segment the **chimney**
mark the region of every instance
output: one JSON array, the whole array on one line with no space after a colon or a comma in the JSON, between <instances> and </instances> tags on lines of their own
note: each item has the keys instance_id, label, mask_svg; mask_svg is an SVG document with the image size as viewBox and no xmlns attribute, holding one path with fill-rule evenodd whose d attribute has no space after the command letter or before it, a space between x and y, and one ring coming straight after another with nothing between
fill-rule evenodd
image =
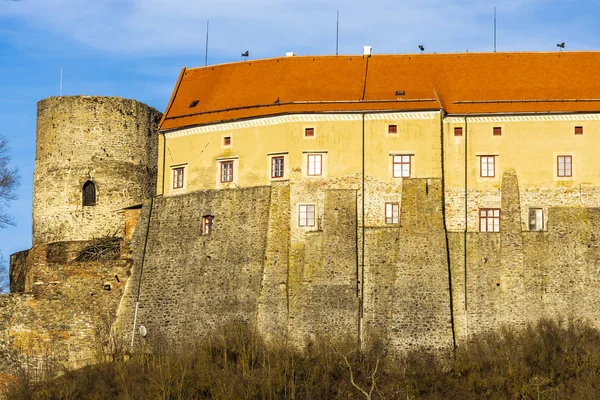
<instances>
[{"instance_id":1,"label":"chimney","mask_svg":"<svg viewBox=\"0 0 600 400\"><path fill-rule=\"evenodd\" d=\"M293 57L298 55L294 52L287 52L285 53L287 57Z\"/></svg>"},{"instance_id":2,"label":"chimney","mask_svg":"<svg viewBox=\"0 0 600 400\"><path fill-rule=\"evenodd\" d=\"M366 56L371 56L372 54L372 46L363 46L363 55Z\"/></svg>"}]
</instances>

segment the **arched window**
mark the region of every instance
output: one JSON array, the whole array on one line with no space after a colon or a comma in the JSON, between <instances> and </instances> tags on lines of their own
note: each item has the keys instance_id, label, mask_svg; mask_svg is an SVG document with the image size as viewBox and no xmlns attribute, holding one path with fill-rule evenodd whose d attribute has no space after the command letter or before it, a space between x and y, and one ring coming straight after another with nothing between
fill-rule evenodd
<instances>
[{"instance_id":1,"label":"arched window","mask_svg":"<svg viewBox=\"0 0 600 400\"><path fill-rule=\"evenodd\" d=\"M82 194L83 206L95 206L96 204L96 189L95 185L92 181L88 181L83 185Z\"/></svg>"}]
</instances>

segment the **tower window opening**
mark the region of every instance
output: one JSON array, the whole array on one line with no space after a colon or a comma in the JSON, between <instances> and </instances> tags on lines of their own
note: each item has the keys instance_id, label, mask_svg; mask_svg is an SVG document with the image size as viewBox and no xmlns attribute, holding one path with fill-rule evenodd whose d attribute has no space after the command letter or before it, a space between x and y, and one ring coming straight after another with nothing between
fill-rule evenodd
<instances>
[{"instance_id":1,"label":"tower window opening","mask_svg":"<svg viewBox=\"0 0 600 400\"><path fill-rule=\"evenodd\" d=\"M202 226L202 231L203 235L210 235L212 231L214 216L208 215L204 216L203 215Z\"/></svg>"},{"instance_id":2,"label":"tower window opening","mask_svg":"<svg viewBox=\"0 0 600 400\"><path fill-rule=\"evenodd\" d=\"M95 206L96 204L96 189L95 185L92 181L88 181L84 183L82 190L82 200L83 206Z\"/></svg>"}]
</instances>

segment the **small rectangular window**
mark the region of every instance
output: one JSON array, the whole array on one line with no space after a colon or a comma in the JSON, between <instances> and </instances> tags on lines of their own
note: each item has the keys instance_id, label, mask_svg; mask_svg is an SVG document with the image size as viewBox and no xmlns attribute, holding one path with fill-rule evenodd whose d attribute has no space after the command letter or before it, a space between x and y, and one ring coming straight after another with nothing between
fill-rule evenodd
<instances>
[{"instance_id":1,"label":"small rectangular window","mask_svg":"<svg viewBox=\"0 0 600 400\"><path fill-rule=\"evenodd\" d=\"M184 167L179 167L177 168L173 168L173 189L178 189L183 188L184 184Z\"/></svg>"},{"instance_id":2,"label":"small rectangular window","mask_svg":"<svg viewBox=\"0 0 600 400\"><path fill-rule=\"evenodd\" d=\"M557 156L557 176L560 177L571 177L572 175L572 156L568 156L564 155L566 156Z\"/></svg>"},{"instance_id":3,"label":"small rectangular window","mask_svg":"<svg viewBox=\"0 0 600 400\"><path fill-rule=\"evenodd\" d=\"M230 146L231 144L231 137L229 136L223 138L223 145L226 146Z\"/></svg>"},{"instance_id":4,"label":"small rectangular window","mask_svg":"<svg viewBox=\"0 0 600 400\"><path fill-rule=\"evenodd\" d=\"M233 182L233 161L224 161L220 162L220 182L222 183Z\"/></svg>"},{"instance_id":5,"label":"small rectangular window","mask_svg":"<svg viewBox=\"0 0 600 400\"><path fill-rule=\"evenodd\" d=\"M461 127L455 127L454 130L454 136L462 136L463 134L463 128Z\"/></svg>"},{"instance_id":6,"label":"small rectangular window","mask_svg":"<svg viewBox=\"0 0 600 400\"><path fill-rule=\"evenodd\" d=\"M385 214L386 224L398 224L399 222L399 204L397 203L385 203Z\"/></svg>"},{"instance_id":7,"label":"small rectangular window","mask_svg":"<svg viewBox=\"0 0 600 400\"><path fill-rule=\"evenodd\" d=\"M309 204L307 205L299 205L299 227L314 226L315 224L315 204Z\"/></svg>"},{"instance_id":8,"label":"small rectangular window","mask_svg":"<svg viewBox=\"0 0 600 400\"><path fill-rule=\"evenodd\" d=\"M388 133L391 134L397 134L397 125L388 125Z\"/></svg>"},{"instance_id":9,"label":"small rectangular window","mask_svg":"<svg viewBox=\"0 0 600 400\"><path fill-rule=\"evenodd\" d=\"M314 128L305 128L305 137L314 137Z\"/></svg>"},{"instance_id":10,"label":"small rectangular window","mask_svg":"<svg viewBox=\"0 0 600 400\"><path fill-rule=\"evenodd\" d=\"M529 209L529 230L532 231L539 231L543 230L543 210L539 208L533 208Z\"/></svg>"},{"instance_id":11,"label":"small rectangular window","mask_svg":"<svg viewBox=\"0 0 600 400\"><path fill-rule=\"evenodd\" d=\"M203 217L202 226L202 231L204 235L208 235L211 234L213 225L214 217L215 216L213 216L208 215Z\"/></svg>"},{"instance_id":12,"label":"small rectangular window","mask_svg":"<svg viewBox=\"0 0 600 400\"><path fill-rule=\"evenodd\" d=\"M498 136L502 135L502 128L500 127L494 127L493 130L493 134L494 136Z\"/></svg>"},{"instance_id":13,"label":"small rectangular window","mask_svg":"<svg viewBox=\"0 0 600 400\"><path fill-rule=\"evenodd\" d=\"M393 177L396 178L400 177L405 178L410 177L411 173L411 155L393 155Z\"/></svg>"},{"instance_id":14,"label":"small rectangular window","mask_svg":"<svg viewBox=\"0 0 600 400\"><path fill-rule=\"evenodd\" d=\"M575 128L575 132L573 132L577 135L582 135L583 133L583 126L576 126Z\"/></svg>"},{"instance_id":15,"label":"small rectangular window","mask_svg":"<svg viewBox=\"0 0 600 400\"><path fill-rule=\"evenodd\" d=\"M271 177L274 178L282 178L284 175L284 157L282 156L278 156L276 157L272 157L271 160Z\"/></svg>"},{"instance_id":16,"label":"small rectangular window","mask_svg":"<svg viewBox=\"0 0 600 400\"><path fill-rule=\"evenodd\" d=\"M495 177L495 156L480 156L480 177Z\"/></svg>"},{"instance_id":17,"label":"small rectangular window","mask_svg":"<svg viewBox=\"0 0 600 400\"><path fill-rule=\"evenodd\" d=\"M496 208L485 208L483 209L479 209L479 232L500 232L500 209Z\"/></svg>"},{"instance_id":18,"label":"small rectangular window","mask_svg":"<svg viewBox=\"0 0 600 400\"><path fill-rule=\"evenodd\" d=\"M307 175L310 176L318 176L322 175L322 155L320 154L308 154L307 157Z\"/></svg>"}]
</instances>

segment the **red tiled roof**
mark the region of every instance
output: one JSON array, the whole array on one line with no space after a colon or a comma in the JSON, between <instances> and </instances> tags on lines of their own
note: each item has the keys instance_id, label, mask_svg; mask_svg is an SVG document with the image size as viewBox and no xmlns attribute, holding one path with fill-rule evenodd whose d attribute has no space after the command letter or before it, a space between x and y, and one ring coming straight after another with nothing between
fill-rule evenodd
<instances>
[{"instance_id":1,"label":"red tiled roof","mask_svg":"<svg viewBox=\"0 0 600 400\"><path fill-rule=\"evenodd\" d=\"M587 112L600 111L600 52L553 52L549 53L475 53L351 56L286 57L242 62L182 70L173 94L159 127L165 130L233 120L290 113L406 110L443 109L450 114L545 112ZM193 100L198 100L196 107L189 107ZM396 95L396 91L404 91L405 95Z\"/></svg>"}]
</instances>

